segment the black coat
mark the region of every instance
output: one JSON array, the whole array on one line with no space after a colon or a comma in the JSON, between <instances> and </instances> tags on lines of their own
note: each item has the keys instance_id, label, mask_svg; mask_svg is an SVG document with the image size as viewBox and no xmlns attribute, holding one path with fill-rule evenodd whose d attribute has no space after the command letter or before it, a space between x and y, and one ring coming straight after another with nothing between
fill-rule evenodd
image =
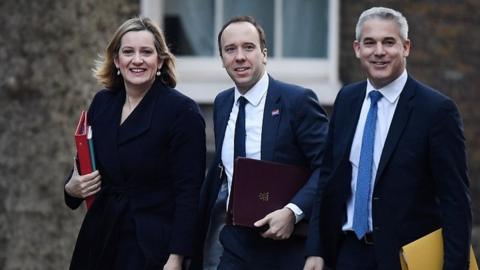
<instances>
[{"instance_id":1,"label":"black coat","mask_svg":"<svg viewBox=\"0 0 480 270\"><path fill-rule=\"evenodd\" d=\"M187 256L191 255L193 249L194 229L197 223L197 211L200 188L205 170L205 123L196 103L174 89L167 87L157 80L136 108L120 126L122 107L125 100L125 89L103 90L95 95L88 112L88 123L92 126L97 167L102 177L102 189L97 195L92 207L87 213L79 233L73 256L70 269L98 269L102 263L114 260L111 250L117 246L116 235L125 222L133 222L138 245L142 250L148 265L163 266L169 254L173 253ZM81 200L66 195L65 201L70 208L75 209L81 204Z\"/></svg>"}]
</instances>

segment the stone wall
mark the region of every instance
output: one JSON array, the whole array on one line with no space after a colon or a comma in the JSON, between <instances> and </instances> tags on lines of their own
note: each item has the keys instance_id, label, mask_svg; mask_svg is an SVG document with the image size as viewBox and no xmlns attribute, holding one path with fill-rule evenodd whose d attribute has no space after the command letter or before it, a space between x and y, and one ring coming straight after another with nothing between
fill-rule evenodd
<instances>
[{"instance_id":1,"label":"stone wall","mask_svg":"<svg viewBox=\"0 0 480 270\"><path fill-rule=\"evenodd\" d=\"M67 209L63 202L63 181L73 161L73 133L80 110L85 109L94 92L99 88L91 74L94 59L103 49L116 27L124 20L138 13L138 1L118 0L95 1L91 0L74 1L38 0L2 0L0 4L0 165L0 269L67 269L77 233L84 213L83 209L73 212Z\"/></svg>"}]
</instances>

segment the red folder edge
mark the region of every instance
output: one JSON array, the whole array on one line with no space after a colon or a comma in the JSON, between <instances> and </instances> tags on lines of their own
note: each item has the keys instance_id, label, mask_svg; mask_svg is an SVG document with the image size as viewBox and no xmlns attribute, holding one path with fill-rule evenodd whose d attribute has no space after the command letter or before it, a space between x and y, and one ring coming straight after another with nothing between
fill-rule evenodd
<instances>
[{"instance_id":1,"label":"red folder edge","mask_svg":"<svg viewBox=\"0 0 480 270\"><path fill-rule=\"evenodd\" d=\"M79 174L84 175L92 172L92 162L90 156L90 151L87 136L88 129L87 116L86 112L82 111L75 133L75 141L77 152L78 165ZM94 199L94 195L85 198L87 209L89 209L93 203Z\"/></svg>"}]
</instances>

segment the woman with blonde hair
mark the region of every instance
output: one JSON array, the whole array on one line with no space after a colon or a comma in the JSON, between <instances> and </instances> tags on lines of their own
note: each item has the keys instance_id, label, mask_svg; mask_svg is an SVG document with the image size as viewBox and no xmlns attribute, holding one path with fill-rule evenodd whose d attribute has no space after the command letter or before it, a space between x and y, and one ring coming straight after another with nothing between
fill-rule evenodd
<instances>
[{"instance_id":1,"label":"woman with blonde hair","mask_svg":"<svg viewBox=\"0 0 480 270\"><path fill-rule=\"evenodd\" d=\"M116 31L94 71L96 78L106 87L95 95L88 111L88 124L92 126L97 171L80 176L75 167L65 184L65 203L75 210L87 196L95 195L95 200L86 215L79 234L69 269L182 269L183 259L193 253L194 230L197 222L197 207L199 192L205 169L205 124L197 104L174 89L176 83L174 57L170 52L160 29L149 18L133 18L123 23Z\"/></svg>"}]
</instances>

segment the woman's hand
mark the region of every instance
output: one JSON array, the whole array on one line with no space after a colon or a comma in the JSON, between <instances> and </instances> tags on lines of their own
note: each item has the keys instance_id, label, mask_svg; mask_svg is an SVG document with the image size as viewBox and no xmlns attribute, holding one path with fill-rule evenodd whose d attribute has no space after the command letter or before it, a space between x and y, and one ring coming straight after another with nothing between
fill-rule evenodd
<instances>
[{"instance_id":1,"label":"woman's hand","mask_svg":"<svg viewBox=\"0 0 480 270\"><path fill-rule=\"evenodd\" d=\"M78 198L85 198L89 196L93 195L100 191L101 185L101 176L97 170L89 174L83 175L82 176L78 174L78 171L76 166L76 162L74 162L74 167L73 172L71 177L68 181L65 186L65 190L70 196Z\"/></svg>"},{"instance_id":2,"label":"woman's hand","mask_svg":"<svg viewBox=\"0 0 480 270\"><path fill-rule=\"evenodd\" d=\"M163 270L181 270L182 268L183 257L182 255L174 254L170 254L170 255L166 263L163 268Z\"/></svg>"}]
</instances>

